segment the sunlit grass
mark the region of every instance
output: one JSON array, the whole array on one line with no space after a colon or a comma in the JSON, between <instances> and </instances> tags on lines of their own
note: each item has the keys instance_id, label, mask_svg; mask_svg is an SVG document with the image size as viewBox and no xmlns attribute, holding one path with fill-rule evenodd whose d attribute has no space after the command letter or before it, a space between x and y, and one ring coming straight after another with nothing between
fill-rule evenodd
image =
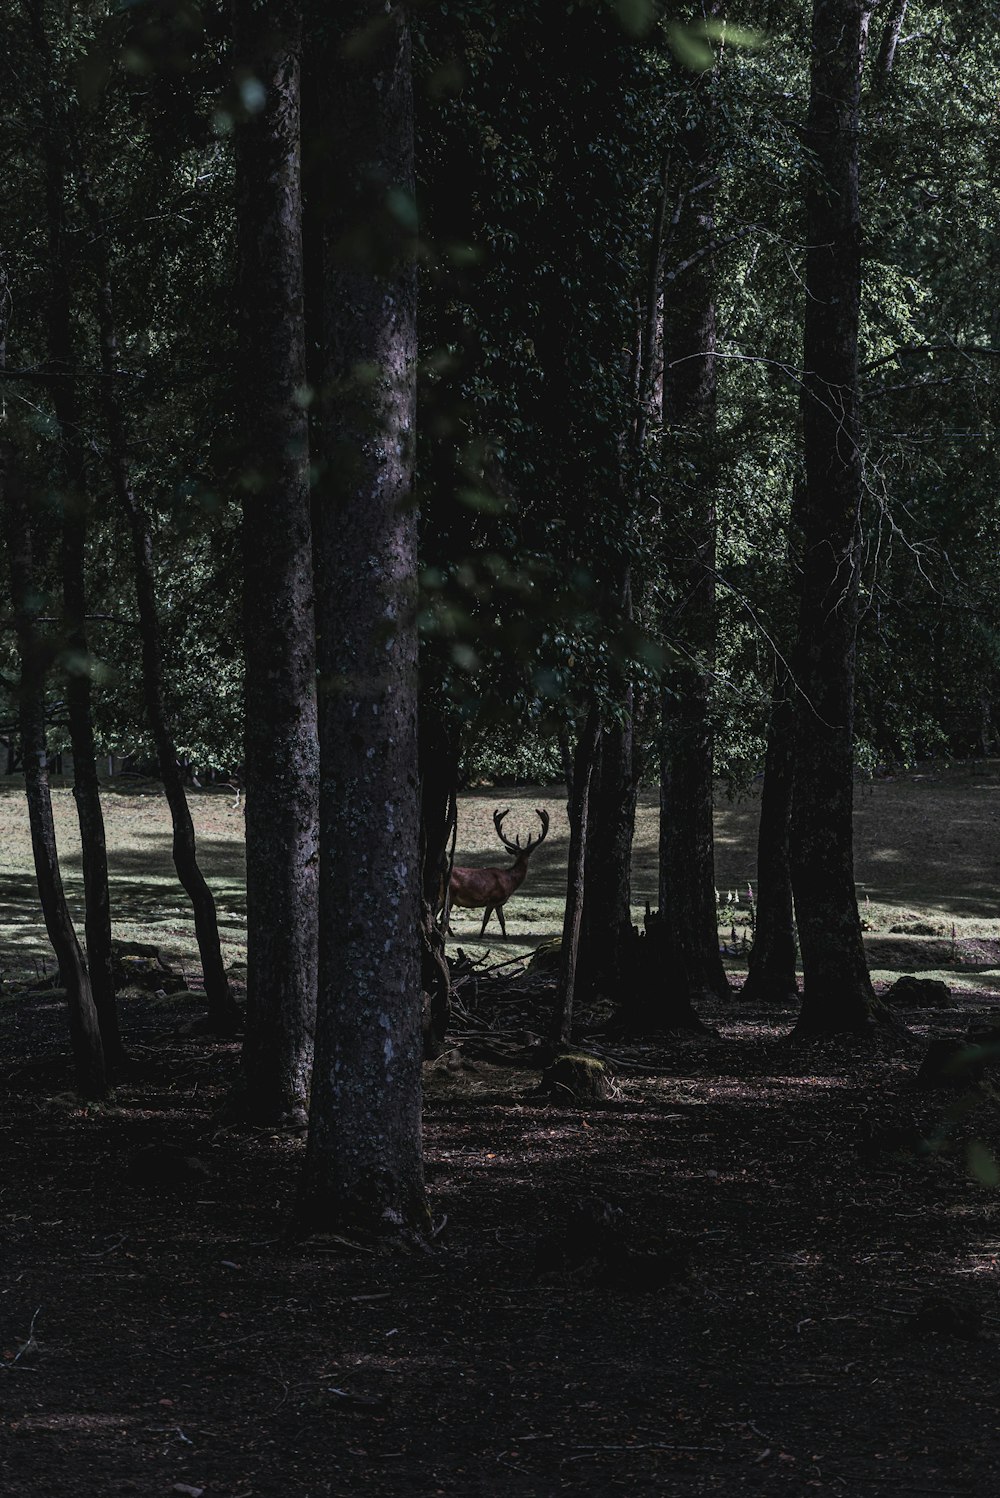
<instances>
[{"instance_id":1,"label":"sunlit grass","mask_svg":"<svg viewBox=\"0 0 1000 1498\"><path fill-rule=\"evenodd\" d=\"M1000 821L1000 776L995 765L938 769L858 788L856 799L856 877L874 977L890 981L902 971L931 976L986 996L1000 991L1000 907L994 870ZM493 812L508 807L507 835L537 835L539 806L550 813L550 834L533 856L524 883L505 908L506 938L494 916L480 939L481 913L453 911L451 948L499 962L526 956L561 932L569 834L564 787L482 788L461 795L457 860L472 864L505 867L511 860L495 834ZM196 954L189 903L174 875L168 811L160 786L152 782L111 784L104 794L115 936L122 940L156 942L167 959L189 968ZM0 783L0 967L7 978L53 966L37 900L26 808L20 777ZM228 963L246 961L244 817L229 791L204 789L189 793L202 866L216 896L224 954ZM716 815L716 882L723 902L721 936L749 934L749 887L756 887L755 852L758 805L756 792L738 801L721 800ZM655 790L640 794L633 864L633 919L640 923L646 901L656 905L658 812ZM82 925L83 893L78 824L70 786L57 782L52 796L63 874L72 916ZM729 966L738 977L746 962L730 958Z\"/></svg>"}]
</instances>

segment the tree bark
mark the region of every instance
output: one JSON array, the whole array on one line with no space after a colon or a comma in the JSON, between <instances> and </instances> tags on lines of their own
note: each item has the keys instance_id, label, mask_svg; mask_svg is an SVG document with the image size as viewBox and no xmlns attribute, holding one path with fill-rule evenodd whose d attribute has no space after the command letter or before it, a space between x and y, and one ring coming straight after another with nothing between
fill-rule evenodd
<instances>
[{"instance_id":1,"label":"tree bark","mask_svg":"<svg viewBox=\"0 0 1000 1498\"><path fill-rule=\"evenodd\" d=\"M895 57L908 5L908 0L890 0L890 10L883 31L874 67L875 77L874 81L876 89L884 88L891 76L894 67Z\"/></svg>"},{"instance_id":2,"label":"tree bark","mask_svg":"<svg viewBox=\"0 0 1000 1498\"><path fill-rule=\"evenodd\" d=\"M67 229L66 180L69 168L69 141L51 104L59 80L49 77L51 91L46 104L47 128L43 143L49 259L49 287L46 374L51 377L52 402L59 434L63 513L61 554L66 702L74 769L74 793L80 829L85 896L85 931L88 974L100 1025L106 1063L113 1073L124 1061L113 978L112 935L106 840L97 769L92 707L91 661L86 629L86 590L85 565L89 507L86 477L86 461L76 377L72 317L72 275ZM51 54L40 5L35 3L29 13L34 40L51 71Z\"/></svg>"},{"instance_id":3,"label":"tree bark","mask_svg":"<svg viewBox=\"0 0 1000 1498\"><path fill-rule=\"evenodd\" d=\"M590 785L586 848L585 892L580 942L581 993L587 997L617 997L621 982L623 946L631 939L631 861L638 785L635 777L632 713L632 688L625 687L625 720L603 727L598 747L594 774Z\"/></svg>"},{"instance_id":4,"label":"tree bark","mask_svg":"<svg viewBox=\"0 0 1000 1498\"><path fill-rule=\"evenodd\" d=\"M236 1034L241 1018L232 996L222 957L214 897L198 864L195 834L174 742L168 726L162 670L162 650L155 594L155 573L149 516L136 499L122 452L112 437L110 454L115 495L125 511L130 526L141 644L144 704L157 755L158 767L172 821L172 857L180 883L191 901L196 935L202 966L208 1012L207 1027L216 1035Z\"/></svg>"},{"instance_id":5,"label":"tree bark","mask_svg":"<svg viewBox=\"0 0 1000 1498\"><path fill-rule=\"evenodd\" d=\"M156 609L152 539L149 517L136 498L131 480L125 424L117 386L118 342L110 256L105 225L82 154L82 142L75 127L70 133L80 201L91 231L101 369L101 395L108 440L107 457L113 492L127 519L131 535L141 647L144 703L172 822L172 854L178 877L191 901L208 1006L207 1028L220 1035L232 1035L239 1027L239 1014L231 994L222 957L214 899L198 864L194 829L166 713L160 632Z\"/></svg>"},{"instance_id":6,"label":"tree bark","mask_svg":"<svg viewBox=\"0 0 1000 1498\"><path fill-rule=\"evenodd\" d=\"M429 1225L421 1152L420 866L417 743L416 618L417 519L413 501L416 341L413 113L409 21L401 6L388 11L379 0L350 0L334 12L316 4L304 54L304 85L315 94L306 118L323 121L323 137L310 143L319 158L305 205L321 255L317 304L307 304L307 326L320 347L321 387L314 437L318 472L315 541L321 771L320 956L316 1043L308 1141L297 1212L302 1228L423 1236Z\"/></svg>"},{"instance_id":7,"label":"tree bark","mask_svg":"<svg viewBox=\"0 0 1000 1498\"><path fill-rule=\"evenodd\" d=\"M571 797L569 807L570 837L568 855L567 893L560 953L560 965L552 1033L553 1042L564 1045L569 1044L571 1038L581 926L584 905L588 834L588 819L591 783L601 732L601 710L595 703L589 710L578 740L574 757Z\"/></svg>"},{"instance_id":8,"label":"tree bark","mask_svg":"<svg viewBox=\"0 0 1000 1498\"><path fill-rule=\"evenodd\" d=\"M302 20L299 0L286 0L265 10L238 0L232 9L237 63L266 89L263 107L239 124L236 135L237 214L240 260L237 300L239 333L238 419L243 520L245 681L245 740L248 944L246 1033L242 1052L240 1112L259 1124L303 1126L307 1118L315 1023L318 925L318 755L314 621L301 233L299 85Z\"/></svg>"},{"instance_id":9,"label":"tree bark","mask_svg":"<svg viewBox=\"0 0 1000 1498\"><path fill-rule=\"evenodd\" d=\"M859 574L859 532L863 477L857 367L860 288L860 221L858 187L858 133L861 66L867 9L859 0L813 0L811 95L805 141L816 162L807 186L807 256L802 409L806 478L802 515L802 581L795 672L797 690L795 768L792 822L792 874L804 979L803 1003L797 1033L864 1032L884 1009L876 1001L867 968L856 897L853 863L853 731L855 644Z\"/></svg>"},{"instance_id":10,"label":"tree bark","mask_svg":"<svg viewBox=\"0 0 1000 1498\"><path fill-rule=\"evenodd\" d=\"M9 443L0 443L0 498L10 570L15 629L20 660L19 716L30 830L39 897L48 936L57 959L61 982L66 991L76 1087L83 1097L98 1099L106 1095L106 1071L100 1028L84 960L67 907L60 872L50 794L45 736L44 683L49 654L40 638L30 599L37 596L33 575L31 522L28 504L13 478Z\"/></svg>"},{"instance_id":11,"label":"tree bark","mask_svg":"<svg viewBox=\"0 0 1000 1498\"><path fill-rule=\"evenodd\" d=\"M422 696L419 732L421 839L421 978L423 1013L423 1055L430 1060L442 1052L450 1011L450 971L445 952L445 932L447 928L447 899L440 927L434 918L443 881L446 889L449 872L448 844L453 841L457 811L458 744L446 718L446 708L438 693L425 690Z\"/></svg>"},{"instance_id":12,"label":"tree bark","mask_svg":"<svg viewBox=\"0 0 1000 1498\"><path fill-rule=\"evenodd\" d=\"M103 220L82 161L77 161L77 178L81 201L90 225L96 278L96 303L102 378L102 402L108 437L108 463L114 495L128 521L131 536L142 659L143 699L172 822L172 857L180 882L191 900L208 1006L207 1027L217 1034L232 1035L239 1027L239 1014L230 991L221 952L215 901L197 862L195 835L173 739L168 725L162 667L162 648L155 594L155 574L150 520L134 493L130 471L124 419L117 388L118 344L110 260Z\"/></svg>"},{"instance_id":13,"label":"tree bark","mask_svg":"<svg viewBox=\"0 0 1000 1498\"><path fill-rule=\"evenodd\" d=\"M631 867L639 777L634 719L636 692L625 668L613 671L612 688L619 706L618 721L603 726L590 788L584 901L579 960L582 996L619 998L628 949L633 937L631 914ZM649 247L646 282L639 304L630 386L636 394L632 425L621 443L627 458L623 492L624 523L635 525L640 512L647 433L658 399L662 402L663 331L662 306L669 158L662 159L656 209ZM622 624L630 625L634 616L632 570L626 562L618 592ZM572 799L572 773L567 774Z\"/></svg>"},{"instance_id":14,"label":"tree bark","mask_svg":"<svg viewBox=\"0 0 1000 1498\"><path fill-rule=\"evenodd\" d=\"M761 796L754 917L754 936L747 977L740 993L741 999L761 1004L786 1003L797 998L796 949L789 847L794 757L794 710L790 677L780 660L776 664Z\"/></svg>"},{"instance_id":15,"label":"tree bark","mask_svg":"<svg viewBox=\"0 0 1000 1498\"><path fill-rule=\"evenodd\" d=\"M666 673L662 695L660 849L660 903L691 990L727 997L729 985L719 950L714 861L714 738L710 712L716 647L716 331L712 256L703 252L679 278L667 277L664 294L664 439L671 487L663 508L664 562L674 601L663 626L667 643L678 652L678 663ZM684 264L710 243L714 230L714 128L710 101L702 101L697 126L686 134L683 168L687 188L676 221L674 245Z\"/></svg>"}]
</instances>

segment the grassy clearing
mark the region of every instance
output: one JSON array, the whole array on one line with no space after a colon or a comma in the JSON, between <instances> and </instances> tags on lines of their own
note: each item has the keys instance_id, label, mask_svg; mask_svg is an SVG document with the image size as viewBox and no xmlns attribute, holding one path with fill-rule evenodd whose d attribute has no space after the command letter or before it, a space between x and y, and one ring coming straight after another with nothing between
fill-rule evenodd
<instances>
[{"instance_id":1,"label":"grassy clearing","mask_svg":"<svg viewBox=\"0 0 1000 1498\"><path fill-rule=\"evenodd\" d=\"M1000 829L1000 764L934 767L858 787L855 801L856 875L870 961L876 980L890 981L902 971L935 977L987 995L1000 991L1000 911L997 870ZM454 912L456 941L471 952L513 956L531 949L560 930L568 837L563 789L476 790L461 799L459 857L473 863L503 862L491 819L496 806L511 807L507 830L536 830L535 806L547 807L552 818L549 838L533 857L526 882L508 905L506 941L494 921L481 942L475 912ZM759 805L756 793L738 801L722 802L716 813L716 870L720 899L720 932L727 937L734 924L739 936L748 928L748 886L755 885L755 853ZM640 796L633 867L634 919L640 920L646 899L656 903L658 810L654 790ZM727 963L736 975L746 968L737 958Z\"/></svg>"},{"instance_id":2,"label":"grassy clearing","mask_svg":"<svg viewBox=\"0 0 1000 1498\"><path fill-rule=\"evenodd\" d=\"M196 953L190 905L173 872L169 814L159 783L114 782L104 790L103 802L108 844L114 935L121 940L155 942L177 967L191 966ZM38 904L25 801L20 776L0 783L0 967L6 979L54 967ZM235 810L231 792L202 790L189 797L203 866L216 896L224 956L228 963L245 961L246 924L244 830L242 811ZM72 792L67 783L54 783L53 806L64 883L73 919L82 927L83 887L79 832Z\"/></svg>"},{"instance_id":3,"label":"grassy clearing","mask_svg":"<svg viewBox=\"0 0 1000 1498\"><path fill-rule=\"evenodd\" d=\"M1000 992L1000 914L997 867L1000 826L1000 762L933 768L858 787L856 798L856 873L870 959L876 978L888 980L903 971L938 977L985 996ZM492 817L496 807L510 807L507 835L538 833L535 807L545 807L551 815L550 835L533 857L525 883L506 908L507 938L501 938L495 916L483 940L478 935L481 918L474 912L454 912L455 942L476 956L488 951L499 961L529 952L561 930L568 832L563 788L478 789L461 797L458 859L471 864L502 865L510 860L495 836ZM191 965L195 951L189 907L172 871L168 810L157 783L111 784L105 795L115 932L120 939L154 941L178 965ZM8 979L52 965L37 903L23 790L17 776L0 785L0 968ZM229 791L201 790L190 795L203 866L217 897L226 961L245 961L245 896L244 821ZM719 806L716 819L717 879L721 897L720 930L747 929L747 887L755 883L756 795ZM646 900L656 900L657 809L654 791L640 797L633 874L634 913L639 920ZM74 918L82 920L82 879L78 831L71 789L57 782L53 798L65 882ZM745 965L736 958L729 964L737 975Z\"/></svg>"}]
</instances>

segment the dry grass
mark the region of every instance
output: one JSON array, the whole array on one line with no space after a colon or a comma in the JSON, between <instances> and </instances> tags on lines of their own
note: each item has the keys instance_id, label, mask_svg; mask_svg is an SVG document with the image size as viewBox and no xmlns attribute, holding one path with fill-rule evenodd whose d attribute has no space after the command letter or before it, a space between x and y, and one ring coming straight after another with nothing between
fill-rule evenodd
<instances>
[{"instance_id":1,"label":"dry grass","mask_svg":"<svg viewBox=\"0 0 1000 1498\"><path fill-rule=\"evenodd\" d=\"M890 978L901 971L941 977L968 990L995 993L1000 987L1000 912L997 901L997 840L1000 818L1000 764L934 768L858 787L856 802L856 870L871 962L877 978ZM546 788L474 790L461 798L458 861L502 865L509 858L496 839L492 818L496 807L510 807L507 835L537 833L536 807L546 807L552 819L549 837L532 859L526 882L506 908L507 938L501 937L495 918L482 942L476 912L454 912L455 941L476 956L488 950L500 960L529 952L560 930L568 839L564 789ZM105 796L116 935L121 939L155 941L169 958L189 964L195 950L188 904L172 872L168 810L156 782L109 786ZM52 963L35 893L23 790L17 776L0 785L0 967L8 978ZM244 820L228 791L201 790L190 796L203 865L218 900L224 950L229 963L245 960ZM755 882L756 794L719 806L716 821L717 879L722 899L721 930L745 930L748 886ZM633 872L636 920L646 900L656 898L657 813L654 792L646 790L640 800ZM78 832L71 790L58 782L53 798L65 883L75 919L82 918L82 881Z\"/></svg>"}]
</instances>

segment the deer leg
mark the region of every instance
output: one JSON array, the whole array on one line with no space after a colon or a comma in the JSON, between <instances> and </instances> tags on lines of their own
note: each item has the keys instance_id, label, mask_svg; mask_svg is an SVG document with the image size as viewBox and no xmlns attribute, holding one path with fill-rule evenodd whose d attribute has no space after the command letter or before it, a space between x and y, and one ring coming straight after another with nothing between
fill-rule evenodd
<instances>
[{"instance_id":1,"label":"deer leg","mask_svg":"<svg viewBox=\"0 0 1000 1498\"><path fill-rule=\"evenodd\" d=\"M490 917L496 907L492 906L487 906L485 911L480 933L481 938L484 934Z\"/></svg>"},{"instance_id":2,"label":"deer leg","mask_svg":"<svg viewBox=\"0 0 1000 1498\"><path fill-rule=\"evenodd\" d=\"M505 923L502 906L497 905L496 910L502 934L505 938L506 932Z\"/></svg>"}]
</instances>

